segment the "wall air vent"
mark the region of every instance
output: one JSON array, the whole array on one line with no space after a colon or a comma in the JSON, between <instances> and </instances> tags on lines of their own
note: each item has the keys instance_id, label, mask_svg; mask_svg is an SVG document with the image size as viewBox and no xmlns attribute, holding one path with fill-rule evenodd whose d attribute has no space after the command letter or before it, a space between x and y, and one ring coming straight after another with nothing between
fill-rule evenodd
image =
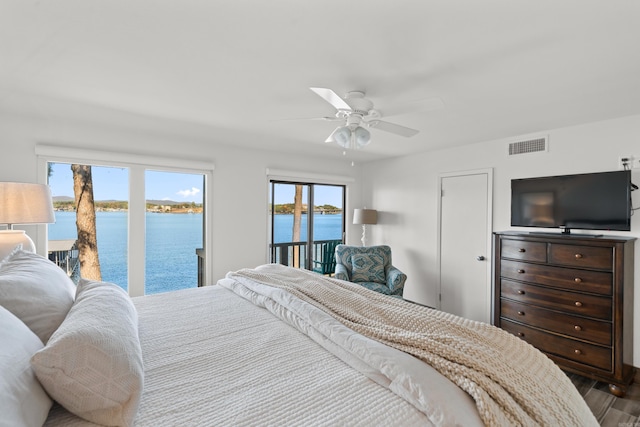
<instances>
[{"instance_id":1,"label":"wall air vent","mask_svg":"<svg viewBox=\"0 0 640 427\"><path fill-rule=\"evenodd\" d=\"M530 153L548 151L548 139L545 135L544 137L542 137L526 140L510 143L509 142L508 151L509 156Z\"/></svg>"}]
</instances>

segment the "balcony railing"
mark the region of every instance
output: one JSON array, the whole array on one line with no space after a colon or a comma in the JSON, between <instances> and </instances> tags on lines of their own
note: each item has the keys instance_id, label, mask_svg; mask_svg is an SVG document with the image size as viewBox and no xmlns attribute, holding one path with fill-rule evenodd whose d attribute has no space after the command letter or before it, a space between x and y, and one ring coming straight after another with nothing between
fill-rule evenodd
<instances>
[{"instance_id":1,"label":"balcony railing","mask_svg":"<svg viewBox=\"0 0 640 427\"><path fill-rule=\"evenodd\" d=\"M324 261L323 254L322 245L331 242L341 243L341 240L319 240L311 242L312 254L309 254L310 247L309 242L290 242L276 243L270 246L270 259L272 263L277 263L291 267L300 268L312 269L312 259L318 261Z\"/></svg>"},{"instance_id":2,"label":"balcony railing","mask_svg":"<svg viewBox=\"0 0 640 427\"><path fill-rule=\"evenodd\" d=\"M76 283L78 282L80 275L80 268L78 248L76 240L48 240L48 259L64 270L71 279Z\"/></svg>"}]
</instances>

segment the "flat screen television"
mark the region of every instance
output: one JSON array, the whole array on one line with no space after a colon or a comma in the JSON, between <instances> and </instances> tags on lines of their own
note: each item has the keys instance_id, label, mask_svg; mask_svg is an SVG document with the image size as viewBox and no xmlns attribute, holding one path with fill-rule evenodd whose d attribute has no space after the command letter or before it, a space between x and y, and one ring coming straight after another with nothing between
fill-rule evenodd
<instances>
[{"instance_id":1,"label":"flat screen television","mask_svg":"<svg viewBox=\"0 0 640 427\"><path fill-rule=\"evenodd\" d=\"M564 234L570 234L572 229L630 231L631 201L631 172L627 170L618 171L518 179L511 180L511 226L524 227L560 228Z\"/></svg>"}]
</instances>

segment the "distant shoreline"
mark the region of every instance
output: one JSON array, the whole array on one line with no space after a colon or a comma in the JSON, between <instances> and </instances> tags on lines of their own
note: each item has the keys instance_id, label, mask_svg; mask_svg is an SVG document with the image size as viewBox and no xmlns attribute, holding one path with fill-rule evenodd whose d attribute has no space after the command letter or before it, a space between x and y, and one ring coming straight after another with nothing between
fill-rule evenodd
<instances>
[{"instance_id":1,"label":"distant shoreline","mask_svg":"<svg viewBox=\"0 0 640 427\"><path fill-rule=\"evenodd\" d=\"M194 209L177 209L164 211L160 210L150 209L146 209L147 214L148 213L176 214L202 214L203 212L202 208L198 208ZM95 212L110 213L128 212L128 209L107 209L97 208ZM54 212L61 212L74 213L77 211L74 209L64 209L54 208Z\"/></svg>"}]
</instances>

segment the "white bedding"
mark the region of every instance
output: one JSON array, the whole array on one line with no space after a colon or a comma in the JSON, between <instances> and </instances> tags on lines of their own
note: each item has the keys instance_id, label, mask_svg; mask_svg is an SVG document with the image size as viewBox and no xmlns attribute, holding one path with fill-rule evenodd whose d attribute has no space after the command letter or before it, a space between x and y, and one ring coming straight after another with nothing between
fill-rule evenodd
<instances>
[{"instance_id":1,"label":"white bedding","mask_svg":"<svg viewBox=\"0 0 640 427\"><path fill-rule=\"evenodd\" d=\"M314 425L465 425L481 425L478 414L470 397L427 365L410 356L356 334L311 306L293 297L289 308L275 306L234 280L226 279L219 282L243 296L219 285L134 298L139 318L139 331L145 369L144 390L135 424L139 426ZM56 405L51 411L46 425L91 425Z\"/></svg>"}]
</instances>

